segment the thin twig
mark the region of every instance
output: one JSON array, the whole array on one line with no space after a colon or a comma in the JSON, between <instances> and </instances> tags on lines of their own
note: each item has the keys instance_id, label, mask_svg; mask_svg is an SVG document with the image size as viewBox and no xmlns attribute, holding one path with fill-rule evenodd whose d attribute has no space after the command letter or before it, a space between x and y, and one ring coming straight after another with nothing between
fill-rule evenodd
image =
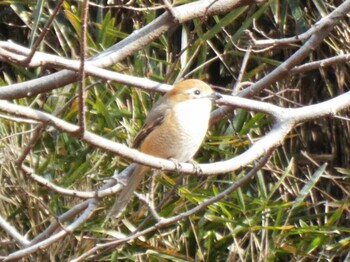
<instances>
[{"instance_id":1,"label":"thin twig","mask_svg":"<svg viewBox=\"0 0 350 262\"><path fill-rule=\"evenodd\" d=\"M57 15L59 10L60 10L64 0L60 0L54 10L46 24L43 29L41 33L31 48L31 51L27 57L22 61L24 64L28 64L31 60L35 53L38 47L42 41L49 31L50 28L54 19Z\"/></svg>"},{"instance_id":2,"label":"thin twig","mask_svg":"<svg viewBox=\"0 0 350 262\"><path fill-rule=\"evenodd\" d=\"M45 126L45 124L41 122L34 130L34 131L30 140L27 145L22 152L22 153L16 161L16 165L19 166L21 166L23 162L31 150L36 144L36 143L39 139L42 132Z\"/></svg>"},{"instance_id":3,"label":"thin twig","mask_svg":"<svg viewBox=\"0 0 350 262\"><path fill-rule=\"evenodd\" d=\"M79 80L79 90L78 94L79 108L79 126L78 137L83 137L85 132L86 127L85 108L85 91L84 93L85 85L85 67L86 45L86 36L87 22L89 7L89 0L84 0L83 3L83 8L81 18L81 34L80 53L80 57Z\"/></svg>"},{"instance_id":4,"label":"thin twig","mask_svg":"<svg viewBox=\"0 0 350 262\"><path fill-rule=\"evenodd\" d=\"M118 192L123 188L122 184L118 183L118 179L116 185L112 185L109 187L105 189L101 189L96 191L81 191L63 188L56 185L51 182L43 177L35 174L33 170L25 165L21 164L20 168L28 178L29 178L50 190L60 195L69 196L83 199L100 198L113 195Z\"/></svg>"},{"instance_id":5,"label":"thin twig","mask_svg":"<svg viewBox=\"0 0 350 262\"><path fill-rule=\"evenodd\" d=\"M236 95L239 91L239 87L241 86L241 82L243 78L247 65L251 52L252 47L249 45L248 49L247 49L243 58L242 65L240 69L239 74L237 78L237 80L233 88L232 93L234 95Z\"/></svg>"}]
</instances>

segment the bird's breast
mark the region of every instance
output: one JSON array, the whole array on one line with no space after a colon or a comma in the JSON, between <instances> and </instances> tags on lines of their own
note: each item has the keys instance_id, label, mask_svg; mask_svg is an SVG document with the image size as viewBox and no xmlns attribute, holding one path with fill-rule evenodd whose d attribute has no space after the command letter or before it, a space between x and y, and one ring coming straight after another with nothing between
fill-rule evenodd
<instances>
[{"instance_id":1,"label":"bird's breast","mask_svg":"<svg viewBox=\"0 0 350 262\"><path fill-rule=\"evenodd\" d=\"M165 121L147 136L141 146L141 151L158 157L170 159L170 158L175 159L180 162L185 162L191 160L194 155L198 150L207 132L211 108L211 100L203 99L185 101L177 104L168 112Z\"/></svg>"},{"instance_id":2,"label":"bird's breast","mask_svg":"<svg viewBox=\"0 0 350 262\"><path fill-rule=\"evenodd\" d=\"M206 134L208 127L209 120L211 108L211 103L209 100L199 99L197 100L191 100L184 102L180 103L175 107L173 112L174 120L178 134L178 138L176 142L178 148L181 153L180 155L181 161L189 161L198 150Z\"/></svg>"},{"instance_id":3,"label":"bird's breast","mask_svg":"<svg viewBox=\"0 0 350 262\"><path fill-rule=\"evenodd\" d=\"M174 107L173 112L174 121L178 127L180 131L184 136L195 137L201 137L198 139L203 139L207 131L210 114L211 108L211 101L203 99L199 99L197 100L189 100L178 104Z\"/></svg>"}]
</instances>

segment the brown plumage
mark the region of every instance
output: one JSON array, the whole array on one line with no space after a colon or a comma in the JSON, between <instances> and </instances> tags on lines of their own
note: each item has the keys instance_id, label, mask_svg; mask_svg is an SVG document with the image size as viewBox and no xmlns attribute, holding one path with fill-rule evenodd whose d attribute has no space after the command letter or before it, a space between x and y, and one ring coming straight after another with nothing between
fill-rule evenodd
<instances>
[{"instance_id":1,"label":"brown plumage","mask_svg":"<svg viewBox=\"0 0 350 262\"><path fill-rule=\"evenodd\" d=\"M190 160L198 150L204 138L208 128L210 114L212 103L218 96L207 84L199 80L193 79L189 79L178 83L159 100L153 107L149 113L141 130L135 138L133 146L139 148L141 152L158 157L166 159L173 159L179 162L186 162ZM118 197L111 210L110 215L116 216L123 210L145 174L150 168L142 165L137 165L130 177L127 184Z\"/></svg>"}]
</instances>

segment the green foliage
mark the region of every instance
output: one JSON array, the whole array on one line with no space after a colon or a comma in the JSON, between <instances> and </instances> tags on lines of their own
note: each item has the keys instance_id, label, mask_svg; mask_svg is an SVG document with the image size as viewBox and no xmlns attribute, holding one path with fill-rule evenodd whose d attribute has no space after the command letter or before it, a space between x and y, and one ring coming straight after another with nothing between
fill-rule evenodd
<instances>
[{"instance_id":1,"label":"green foliage","mask_svg":"<svg viewBox=\"0 0 350 262\"><path fill-rule=\"evenodd\" d=\"M350 139L349 120L345 122L339 119L320 119L295 128L281 147L277 149L268 164L250 182L220 201L188 218L115 249L103 252L95 259L101 261L138 260L161 261L342 261L350 250L349 209ZM168 32L148 46L115 65L113 70L127 74L145 77L162 82L172 83L182 77L201 78L215 85L224 87L224 92L231 93L249 44L247 29L258 39L265 37L278 38L293 36L304 32L342 1L316 1L270 0L263 4L235 9L225 15L196 19ZM29 180L13 164L29 142L36 124L25 124L7 120L0 120L0 195L1 215L30 239L47 228L51 218L50 213L60 215L81 200L61 196ZM60 186L85 191L98 189L114 170L123 170L129 163L125 160L89 146L68 135L46 126L25 162L38 174ZM102 81L89 76L86 80L87 127L90 131L118 142L130 145L133 138L142 125L145 116L158 96L118 83ZM297 75L291 75L255 97L283 107L294 107L323 101L347 90L349 85L349 65L345 63ZM200 163L220 161L231 158L245 151L254 142L270 130L272 121L267 115L237 109L234 116L228 116L213 127L196 159ZM137 11L127 6L112 7L90 6L87 40L87 56L92 56L109 47L152 21L165 10L149 9L148 1L133 1ZM106 199L89 223L65 239L38 254L44 258L49 253L53 261L66 261L86 252L101 239L127 235L144 220L148 214L144 204L136 199L130 204L120 224L112 227L103 221L114 199ZM171 195L159 212L161 216L170 217L196 206L204 200L216 195L250 170L248 165L236 173L205 177L161 173L156 178L155 202L159 203L166 195ZM1 1L0 9L0 40L10 39L24 46L31 46L41 31L55 5L55 1ZM44 41L40 46L40 50L72 59L78 59L80 42L80 18L82 2L66 0ZM46 94L20 99L14 102L46 111L72 123L77 123L77 84L74 83ZM265 50L252 50L241 80L255 82L270 72L294 53L298 46L291 45ZM350 49L343 24L339 26L305 62L309 62L330 57ZM0 85L26 81L54 71L50 68L28 69L1 62ZM1 255L17 250L15 244L0 247ZM179 39L185 31L188 35L188 45L183 46ZM138 191L149 192L149 177ZM5 232L0 231L1 239L10 239ZM145 222L145 227L156 223L151 219ZM176 1L177 6L192 1ZM179 179L182 183L172 191ZM346 111L343 117L350 117Z\"/></svg>"}]
</instances>

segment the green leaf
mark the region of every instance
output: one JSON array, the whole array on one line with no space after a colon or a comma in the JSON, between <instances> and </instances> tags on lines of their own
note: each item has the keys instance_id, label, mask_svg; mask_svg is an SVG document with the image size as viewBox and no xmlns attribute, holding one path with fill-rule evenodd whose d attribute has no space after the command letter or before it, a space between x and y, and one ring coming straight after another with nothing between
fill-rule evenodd
<instances>
[{"instance_id":1,"label":"green leaf","mask_svg":"<svg viewBox=\"0 0 350 262\"><path fill-rule=\"evenodd\" d=\"M314 187L317 182L323 173L324 173L327 166L327 163L324 163L323 165L319 167L313 175L308 183L306 183L300 192L297 198L296 198L292 207L292 210L300 205L304 200L310 192Z\"/></svg>"},{"instance_id":2,"label":"green leaf","mask_svg":"<svg viewBox=\"0 0 350 262\"><path fill-rule=\"evenodd\" d=\"M45 1L43 0L38 0L33 12L33 16L34 22L31 33L30 42L30 47L34 46L33 45L37 34L39 35L41 33L40 31L37 33L39 26L40 21L42 17L43 7Z\"/></svg>"}]
</instances>

